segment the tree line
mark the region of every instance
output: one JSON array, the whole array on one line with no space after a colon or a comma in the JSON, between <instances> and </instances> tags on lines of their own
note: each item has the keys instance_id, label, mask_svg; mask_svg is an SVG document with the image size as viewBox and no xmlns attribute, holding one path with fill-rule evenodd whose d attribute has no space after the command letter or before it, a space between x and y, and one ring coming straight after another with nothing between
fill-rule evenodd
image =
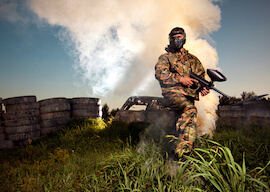
<instances>
[{"instance_id":1,"label":"tree line","mask_svg":"<svg viewBox=\"0 0 270 192\"><path fill-rule=\"evenodd\" d=\"M241 97L233 97L230 99L227 98L223 96L221 97L220 95L219 100L219 105L230 105L235 104L242 101L253 98L254 96L254 101L255 100L259 100L270 101L270 100L269 96L268 98L262 97L264 98L255 98L257 96L259 96L252 91L250 92L245 92L245 91L239 96Z\"/></svg>"}]
</instances>

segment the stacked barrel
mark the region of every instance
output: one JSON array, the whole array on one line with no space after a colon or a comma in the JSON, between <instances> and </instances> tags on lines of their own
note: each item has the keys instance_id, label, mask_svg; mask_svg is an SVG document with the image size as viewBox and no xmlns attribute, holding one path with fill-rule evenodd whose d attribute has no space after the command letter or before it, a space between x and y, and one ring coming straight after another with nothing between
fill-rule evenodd
<instances>
[{"instance_id":1,"label":"stacked barrel","mask_svg":"<svg viewBox=\"0 0 270 192\"><path fill-rule=\"evenodd\" d=\"M71 99L72 117L75 118L101 118L102 116L102 111L101 100L98 98L81 97L79 98L73 98Z\"/></svg>"},{"instance_id":2,"label":"stacked barrel","mask_svg":"<svg viewBox=\"0 0 270 192\"><path fill-rule=\"evenodd\" d=\"M58 130L70 120L71 116L71 109L67 99L65 98L50 98L52 99L47 99L39 101L40 109L40 116L41 122L40 120L41 131L41 135L48 135L54 133Z\"/></svg>"},{"instance_id":3,"label":"stacked barrel","mask_svg":"<svg viewBox=\"0 0 270 192\"><path fill-rule=\"evenodd\" d=\"M4 99L0 98L0 149L5 148L12 148L14 145L13 141L9 140L6 140L5 129L3 115L4 111L2 107L3 107L3 100Z\"/></svg>"},{"instance_id":4,"label":"stacked barrel","mask_svg":"<svg viewBox=\"0 0 270 192\"><path fill-rule=\"evenodd\" d=\"M38 138L42 135L48 135L54 133L62 127L72 118L102 118L101 100L98 98L81 97L68 99L63 97L57 98L46 99L36 102L36 96L27 96L15 97L4 99L0 98L0 148L9 148L26 145L30 141Z\"/></svg>"},{"instance_id":5,"label":"stacked barrel","mask_svg":"<svg viewBox=\"0 0 270 192\"><path fill-rule=\"evenodd\" d=\"M4 122L5 126L5 135L7 140L12 140L15 144L17 143L25 145L30 141L36 139L40 137L39 112L39 105L36 101L36 96L24 96L22 97L18 97L8 98L3 100L4 106L5 104L6 113L3 113Z\"/></svg>"},{"instance_id":6,"label":"stacked barrel","mask_svg":"<svg viewBox=\"0 0 270 192\"><path fill-rule=\"evenodd\" d=\"M2 101L3 101L1 97L0 99L0 141L6 140L5 139L4 126L2 125L3 119L3 114L2 105Z\"/></svg>"}]
</instances>

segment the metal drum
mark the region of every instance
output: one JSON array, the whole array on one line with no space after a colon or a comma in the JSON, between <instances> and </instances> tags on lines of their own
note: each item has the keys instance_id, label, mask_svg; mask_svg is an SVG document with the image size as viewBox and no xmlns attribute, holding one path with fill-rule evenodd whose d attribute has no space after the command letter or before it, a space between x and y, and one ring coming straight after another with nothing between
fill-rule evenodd
<instances>
[{"instance_id":1,"label":"metal drum","mask_svg":"<svg viewBox=\"0 0 270 192\"><path fill-rule=\"evenodd\" d=\"M15 97L4 99L3 102L5 107L6 113L3 114L5 129L6 140L11 140L17 145L25 145L31 141L40 137L39 112L39 105L36 101L36 96L23 96L19 97Z\"/></svg>"},{"instance_id":2,"label":"metal drum","mask_svg":"<svg viewBox=\"0 0 270 192\"><path fill-rule=\"evenodd\" d=\"M72 98L71 102L72 114L72 118L101 118L102 116L102 112L101 99L97 98L94 98L82 97L80 98Z\"/></svg>"},{"instance_id":3,"label":"metal drum","mask_svg":"<svg viewBox=\"0 0 270 192\"><path fill-rule=\"evenodd\" d=\"M46 135L54 133L67 123L70 120L71 116L71 109L67 99L65 98L50 98L52 99L47 99L39 101L40 109L40 117L41 135Z\"/></svg>"}]
</instances>

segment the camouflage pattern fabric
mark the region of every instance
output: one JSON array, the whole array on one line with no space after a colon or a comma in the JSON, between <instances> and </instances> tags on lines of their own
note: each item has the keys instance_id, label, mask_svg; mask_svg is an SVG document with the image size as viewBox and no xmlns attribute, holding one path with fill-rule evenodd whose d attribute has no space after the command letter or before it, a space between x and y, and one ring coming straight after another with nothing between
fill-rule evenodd
<instances>
[{"instance_id":1,"label":"camouflage pattern fabric","mask_svg":"<svg viewBox=\"0 0 270 192\"><path fill-rule=\"evenodd\" d=\"M171 53L171 52L164 54L160 56L157 63L155 67L155 76L157 80L158 80L162 89L162 94L171 93L173 93L179 91L184 95L187 95L193 97L197 100L199 99L197 90L194 90L190 89L186 86L180 83L180 78L185 76L189 76L190 71L191 71L198 75L202 77L204 77L205 71L201 63L198 58L191 54L186 50L185 49L181 52Z\"/></svg>"},{"instance_id":2,"label":"camouflage pattern fabric","mask_svg":"<svg viewBox=\"0 0 270 192\"><path fill-rule=\"evenodd\" d=\"M188 51L184 49L182 52L172 53L171 52L161 55L155 67L155 78L159 81L162 91L162 95L169 100L171 107L181 112L177 119L176 124L176 133L178 133L178 139L175 151L180 157L184 153L190 152L197 135L197 110L194 104L194 100L199 100L198 90L193 90L184 85L180 83L180 78L185 76L189 76L190 71L191 71L204 78L205 71L201 63L198 58L188 53Z\"/></svg>"},{"instance_id":3,"label":"camouflage pattern fabric","mask_svg":"<svg viewBox=\"0 0 270 192\"><path fill-rule=\"evenodd\" d=\"M191 151L192 148L196 138L197 132L197 126L196 128L197 120L197 110L195 106L194 105L194 100L180 93L179 94L175 93L174 94L166 95L166 97L169 101L171 105L172 108L176 109L180 112L178 118L177 116L176 124L176 128L175 133L172 133L178 138L173 145L176 145L175 149L175 153L177 153L180 157L184 154L182 153L187 153Z\"/></svg>"}]
</instances>

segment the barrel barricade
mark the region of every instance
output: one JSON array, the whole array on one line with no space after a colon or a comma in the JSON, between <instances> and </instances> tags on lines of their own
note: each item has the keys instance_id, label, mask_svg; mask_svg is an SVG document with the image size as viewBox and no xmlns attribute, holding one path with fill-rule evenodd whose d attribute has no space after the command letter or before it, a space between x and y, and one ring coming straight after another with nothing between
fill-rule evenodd
<instances>
[{"instance_id":1,"label":"barrel barricade","mask_svg":"<svg viewBox=\"0 0 270 192\"><path fill-rule=\"evenodd\" d=\"M91 98L82 97L78 98L72 98L70 102L71 104L71 110L72 118L100 118L102 117L101 106L101 100L98 98Z\"/></svg>"},{"instance_id":2,"label":"barrel barricade","mask_svg":"<svg viewBox=\"0 0 270 192\"><path fill-rule=\"evenodd\" d=\"M3 101L1 97L0 98L0 126L2 126L3 122L3 110L2 105Z\"/></svg>"},{"instance_id":3,"label":"barrel barricade","mask_svg":"<svg viewBox=\"0 0 270 192\"><path fill-rule=\"evenodd\" d=\"M36 101L36 96L23 96L21 97L15 97L4 99L3 102L5 107L6 113L3 113L3 116L5 128L5 139L13 141L14 145L25 145L31 141L40 138L40 128L39 121L40 123L39 112L39 105Z\"/></svg>"},{"instance_id":4,"label":"barrel barricade","mask_svg":"<svg viewBox=\"0 0 270 192\"><path fill-rule=\"evenodd\" d=\"M228 126L237 128L250 127L248 126L261 127L269 127L270 125L270 102L266 100L255 100L257 101L252 101L241 103L243 104L235 105L225 105L219 106L219 118L217 122L219 126Z\"/></svg>"},{"instance_id":5,"label":"barrel barricade","mask_svg":"<svg viewBox=\"0 0 270 192\"><path fill-rule=\"evenodd\" d=\"M1 97L0 98L0 128L3 124L4 126L3 119L3 110L2 105L3 101ZM0 134L1 134L1 133L0 132Z\"/></svg>"},{"instance_id":6,"label":"barrel barricade","mask_svg":"<svg viewBox=\"0 0 270 192\"><path fill-rule=\"evenodd\" d=\"M87 97L73 98L68 99L63 97L47 99L42 100L37 102L36 96L22 96L20 97L15 97L4 99L0 98L0 149L5 148L22 147L34 140L40 138L40 136L45 135L53 134L67 123L72 118L102 118L101 100L98 98L91 98Z\"/></svg>"},{"instance_id":7,"label":"barrel barricade","mask_svg":"<svg viewBox=\"0 0 270 192\"><path fill-rule=\"evenodd\" d=\"M71 116L71 109L67 99L65 98L50 98L52 99L47 99L39 101L40 109L39 107L40 113L40 117L41 135L48 135L54 133L60 129L62 127L70 120Z\"/></svg>"},{"instance_id":8,"label":"barrel barricade","mask_svg":"<svg viewBox=\"0 0 270 192\"><path fill-rule=\"evenodd\" d=\"M2 105L3 101L1 97L0 100L0 149L2 148L6 148L5 145L6 147L5 134L5 129L3 121L3 110Z\"/></svg>"}]
</instances>

